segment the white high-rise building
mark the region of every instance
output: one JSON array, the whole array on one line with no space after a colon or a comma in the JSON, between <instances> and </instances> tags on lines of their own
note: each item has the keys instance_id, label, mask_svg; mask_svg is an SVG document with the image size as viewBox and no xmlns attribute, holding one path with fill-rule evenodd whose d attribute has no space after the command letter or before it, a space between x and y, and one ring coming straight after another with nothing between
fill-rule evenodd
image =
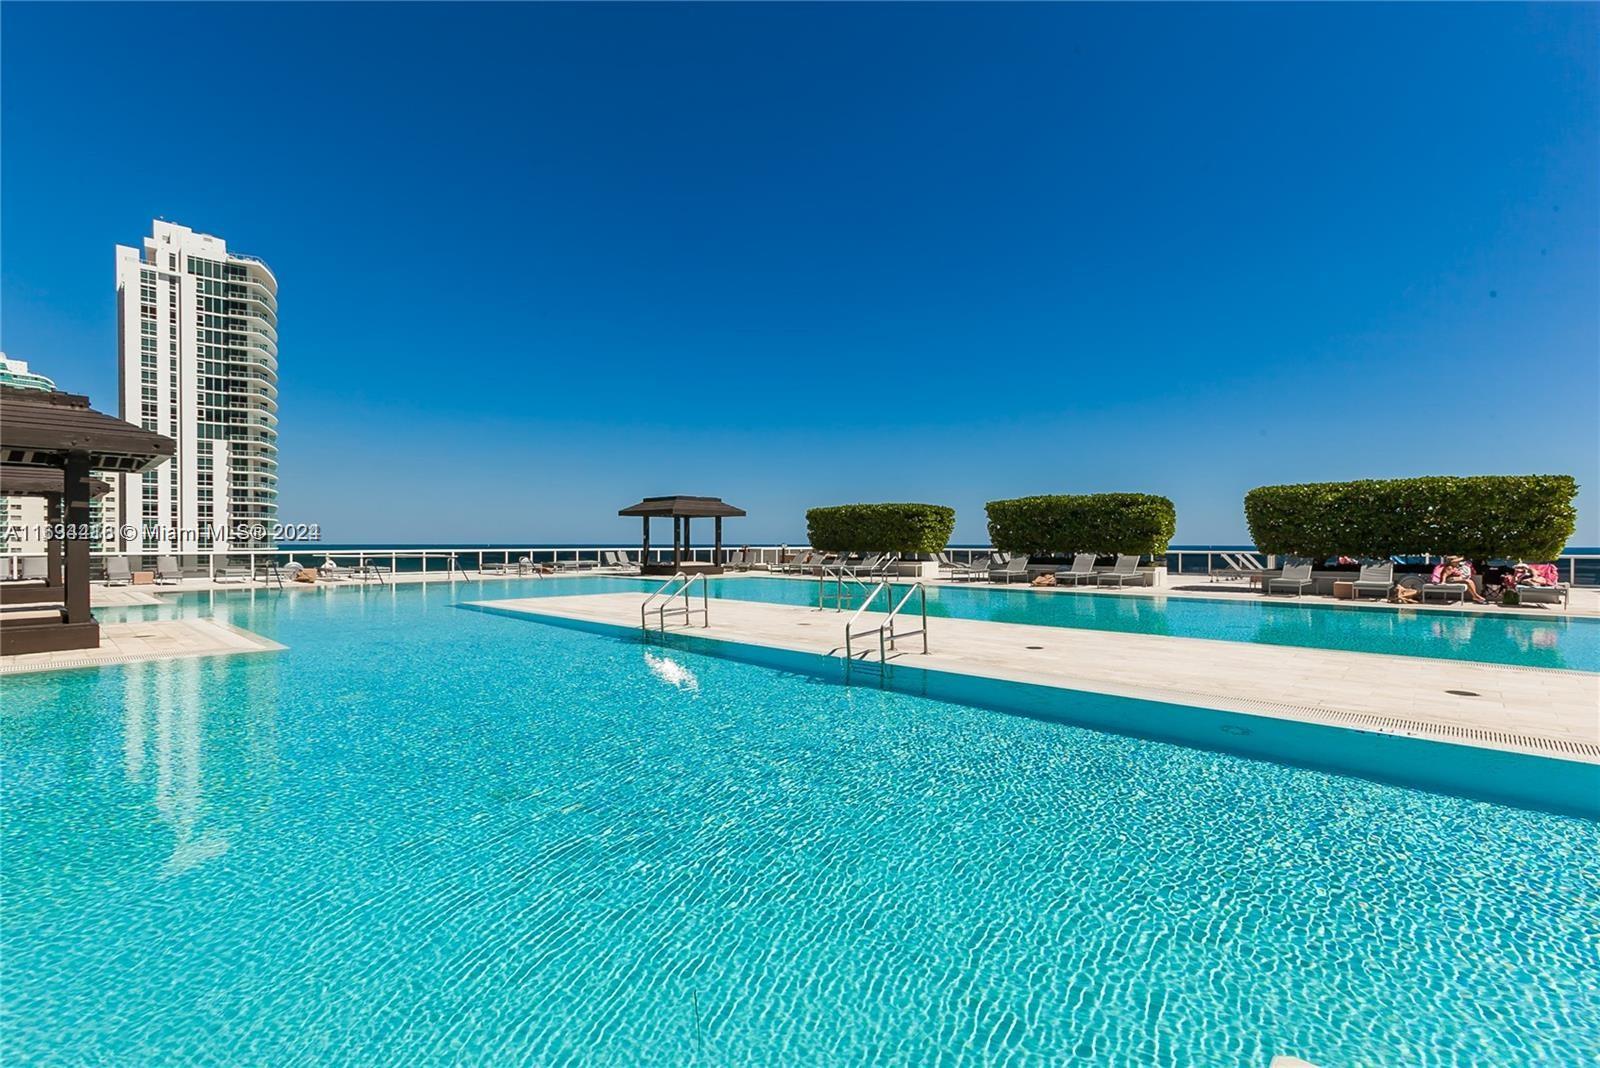
<instances>
[{"instance_id":1,"label":"white high-rise building","mask_svg":"<svg viewBox=\"0 0 1600 1068\"><path fill-rule=\"evenodd\" d=\"M176 440L175 459L141 476L122 476L121 523L142 529L144 537L126 548L177 552L199 549L267 547L277 515L277 281L265 263L254 257L228 252L224 240L157 219L142 249L116 246L122 418Z\"/></svg>"}]
</instances>

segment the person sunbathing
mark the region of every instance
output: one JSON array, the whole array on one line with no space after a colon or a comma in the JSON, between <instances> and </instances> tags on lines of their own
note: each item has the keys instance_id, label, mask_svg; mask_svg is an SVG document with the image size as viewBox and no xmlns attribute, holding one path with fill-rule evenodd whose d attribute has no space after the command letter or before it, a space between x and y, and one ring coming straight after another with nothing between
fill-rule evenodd
<instances>
[{"instance_id":1,"label":"person sunbathing","mask_svg":"<svg viewBox=\"0 0 1600 1068\"><path fill-rule=\"evenodd\" d=\"M1432 583L1452 583L1464 585L1472 601L1479 604L1487 604L1486 600L1479 591L1478 583L1471 564L1460 556L1448 556L1433 570Z\"/></svg>"}]
</instances>

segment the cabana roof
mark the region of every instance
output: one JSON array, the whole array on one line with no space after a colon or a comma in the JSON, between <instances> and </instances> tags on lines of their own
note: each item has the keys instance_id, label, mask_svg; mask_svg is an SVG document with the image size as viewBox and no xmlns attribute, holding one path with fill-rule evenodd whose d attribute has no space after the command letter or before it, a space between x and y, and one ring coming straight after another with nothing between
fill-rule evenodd
<instances>
[{"instance_id":1,"label":"cabana roof","mask_svg":"<svg viewBox=\"0 0 1600 1068\"><path fill-rule=\"evenodd\" d=\"M69 454L87 454L91 469L137 474L166 460L176 453L174 440L90 408L87 397L67 393L22 389L0 385L0 460L7 464L60 466Z\"/></svg>"},{"instance_id":2,"label":"cabana roof","mask_svg":"<svg viewBox=\"0 0 1600 1068\"><path fill-rule=\"evenodd\" d=\"M0 496L54 496L63 494L65 481L63 468L5 463L0 463ZM101 497L111 490L110 485L102 480L90 478L88 482L91 497Z\"/></svg>"},{"instance_id":3,"label":"cabana roof","mask_svg":"<svg viewBox=\"0 0 1600 1068\"><path fill-rule=\"evenodd\" d=\"M671 496L647 497L637 504L618 511L620 516L666 517L744 517L746 512L715 497L673 495Z\"/></svg>"}]
</instances>

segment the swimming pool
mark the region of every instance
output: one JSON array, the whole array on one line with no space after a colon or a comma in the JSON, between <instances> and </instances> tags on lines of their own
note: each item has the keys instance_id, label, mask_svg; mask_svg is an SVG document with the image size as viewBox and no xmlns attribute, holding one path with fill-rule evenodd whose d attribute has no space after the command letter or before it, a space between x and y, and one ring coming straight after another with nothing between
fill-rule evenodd
<instances>
[{"instance_id":1,"label":"swimming pool","mask_svg":"<svg viewBox=\"0 0 1600 1068\"><path fill-rule=\"evenodd\" d=\"M1206 598L1035 591L1021 588L929 586L928 614L999 622L1083 628L1123 632L1479 661L1524 666L1600 671L1600 619L1397 609L1385 606L1315 606L1256 596L1238 602ZM816 604L817 583L786 579L741 576L710 581L712 596L790 604Z\"/></svg>"},{"instance_id":2,"label":"swimming pool","mask_svg":"<svg viewBox=\"0 0 1600 1068\"><path fill-rule=\"evenodd\" d=\"M282 653L6 679L3 724L4 1049L8 1060L170 1061L831 1063L963 1061L1256 1064L1288 1052L1322 1063L1577 1064L1600 1043L1600 985L1589 940L1600 925L1596 823L1427 794L679 652L453 607L492 594L477 586L227 595L125 614L212 613L288 645Z\"/></svg>"}]
</instances>

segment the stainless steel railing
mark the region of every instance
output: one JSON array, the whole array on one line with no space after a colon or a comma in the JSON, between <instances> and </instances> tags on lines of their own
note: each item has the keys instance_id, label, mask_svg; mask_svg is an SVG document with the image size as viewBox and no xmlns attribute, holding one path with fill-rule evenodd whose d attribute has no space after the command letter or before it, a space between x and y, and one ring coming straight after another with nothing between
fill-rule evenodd
<instances>
[{"instance_id":1,"label":"stainless steel railing","mask_svg":"<svg viewBox=\"0 0 1600 1068\"><path fill-rule=\"evenodd\" d=\"M900 599L892 604L884 621L877 627L859 631L860 637L877 633L880 656L880 668L887 664L888 653L896 650L896 639L922 636L923 654L929 652L925 584L916 580ZM861 617L882 592L886 606L893 602L893 588L887 579L873 587L867 598L848 620L845 627L845 647L847 664L854 661L854 641L857 636L856 627ZM913 595L920 595L920 628L912 631L898 631L896 625L896 620Z\"/></svg>"},{"instance_id":2,"label":"stainless steel railing","mask_svg":"<svg viewBox=\"0 0 1600 1068\"><path fill-rule=\"evenodd\" d=\"M679 571L649 595L641 605L641 629L646 635L650 632L649 617L652 611L656 612L658 632L665 632L668 617L682 618L685 626L691 626L695 614L701 617L701 627L709 627L709 597L705 572L692 575ZM695 610L689 591L697 581L700 585L701 597L701 607ZM682 604L676 603L681 598Z\"/></svg>"}]
</instances>

